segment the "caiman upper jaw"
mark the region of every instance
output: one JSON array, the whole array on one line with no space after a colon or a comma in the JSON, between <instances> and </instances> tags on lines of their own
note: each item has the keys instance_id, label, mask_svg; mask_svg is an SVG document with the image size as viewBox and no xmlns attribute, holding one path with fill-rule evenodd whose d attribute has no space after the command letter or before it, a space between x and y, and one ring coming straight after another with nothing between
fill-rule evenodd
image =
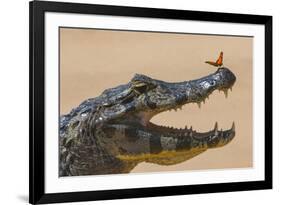
<instances>
[{"instance_id":1,"label":"caiman upper jaw","mask_svg":"<svg viewBox=\"0 0 281 205\"><path fill-rule=\"evenodd\" d=\"M234 84L236 80L236 78L234 74L227 68L225 67L221 67L223 68L218 68L218 70L214 73L196 80L188 81L186 84L186 95L184 96L180 96L180 98L176 100L181 104L194 103L198 103L199 109L201 106L201 102L205 103L205 100L210 97L209 96L212 92L216 90L223 91L226 97L228 96L228 90L231 89Z\"/></svg>"},{"instance_id":2,"label":"caiman upper jaw","mask_svg":"<svg viewBox=\"0 0 281 205\"><path fill-rule=\"evenodd\" d=\"M201 107L201 103L205 103L206 100L212 92L216 90L223 91L226 97L228 96L228 90L232 88L236 80L235 76L227 67L222 67L215 72L209 75L196 80L187 81L176 83L168 83L161 81L156 89L157 95L154 95L153 91L150 92L153 94L148 93L146 100L147 111L143 110L146 112L152 109L152 113L159 114L157 113L172 109L176 110L186 104L191 103L197 103L199 107ZM150 107L150 104L154 104L153 108Z\"/></svg>"},{"instance_id":3,"label":"caiman upper jaw","mask_svg":"<svg viewBox=\"0 0 281 205\"><path fill-rule=\"evenodd\" d=\"M228 90L232 88L236 80L235 76L228 68L222 67L215 72L209 75L196 80L187 81L176 83L168 83L163 81L159 81L154 80L153 82L158 85L154 90L150 91L145 95L141 105L137 105L140 107L145 107L145 109L140 109L136 114L137 119L141 119L141 124L146 125L152 117L162 112L169 110L175 110L180 109L186 104L193 103L197 103L199 108L201 108L201 103L205 103L206 100L212 92L216 90L223 91L226 97L228 97ZM150 105L154 105L153 107Z\"/></svg>"},{"instance_id":4,"label":"caiman upper jaw","mask_svg":"<svg viewBox=\"0 0 281 205\"><path fill-rule=\"evenodd\" d=\"M188 103L197 103L200 108L202 102L204 103L206 99L214 90L223 90L227 97L227 89L231 89L236 79L235 75L227 68L223 67L209 75L196 80L172 83L158 80L142 75L136 74L129 84L126 85L122 85L116 88L104 91L102 96L109 100L101 103L102 112L98 122L95 123L104 123L117 120L120 123L122 117L126 121L129 117L131 122L137 120L144 125L155 115L168 110L177 109Z\"/></svg>"}]
</instances>

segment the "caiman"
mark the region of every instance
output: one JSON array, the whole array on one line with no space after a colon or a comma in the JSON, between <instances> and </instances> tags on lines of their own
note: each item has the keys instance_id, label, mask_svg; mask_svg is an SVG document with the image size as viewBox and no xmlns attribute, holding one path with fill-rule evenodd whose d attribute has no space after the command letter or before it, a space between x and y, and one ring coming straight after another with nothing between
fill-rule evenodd
<instances>
[{"instance_id":1,"label":"caiman","mask_svg":"<svg viewBox=\"0 0 281 205\"><path fill-rule=\"evenodd\" d=\"M86 100L68 114L60 116L59 157L59 176L97 175L102 174L113 174L128 173L138 164L142 162L154 163L161 165L172 165L183 162L196 156L210 148L217 148L227 144L235 137L235 128L234 121L230 130L218 130L217 122L210 131L201 133L186 127L181 129L156 125L149 121L152 117L164 111L181 109L182 106L189 103L196 103L200 106L211 93L216 90L223 91L227 96L227 91L232 88L236 80L235 76L227 67L221 67L215 72L199 79L174 83L153 79L145 75L137 74L131 79L129 83L105 90L100 96Z\"/></svg>"}]
</instances>

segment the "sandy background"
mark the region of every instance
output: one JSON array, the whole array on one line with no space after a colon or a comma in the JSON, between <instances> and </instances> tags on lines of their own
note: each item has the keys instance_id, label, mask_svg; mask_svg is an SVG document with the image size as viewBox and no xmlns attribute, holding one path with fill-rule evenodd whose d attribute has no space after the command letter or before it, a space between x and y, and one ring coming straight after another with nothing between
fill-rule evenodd
<instances>
[{"instance_id":1,"label":"sandy background","mask_svg":"<svg viewBox=\"0 0 281 205\"><path fill-rule=\"evenodd\" d=\"M199 78L214 72L216 68L205 64L204 60L216 60L220 51L224 51L224 65L229 68L235 73L237 80L227 99L222 92L215 91L200 109L194 104L184 106L182 111L174 112L165 112L152 119L153 123L178 127L190 126L199 131L205 131L213 129L215 122L218 121L219 129L229 129L234 120L236 125L236 136L230 144L221 148L210 149L194 158L183 163L171 166L163 166L147 163L140 163L132 172L172 171L253 167L252 144L252 56L253 39L249 37L239 37L161 33L117 31L108 31L89 29L80 29L60 28L60 106L61 114L66 114L74 107L78 106L83 100L100 95L103 90L112 87L129 82L135 73L141 73L160 80L169 81L181 81Z\"/></svg>"}]
</instances>

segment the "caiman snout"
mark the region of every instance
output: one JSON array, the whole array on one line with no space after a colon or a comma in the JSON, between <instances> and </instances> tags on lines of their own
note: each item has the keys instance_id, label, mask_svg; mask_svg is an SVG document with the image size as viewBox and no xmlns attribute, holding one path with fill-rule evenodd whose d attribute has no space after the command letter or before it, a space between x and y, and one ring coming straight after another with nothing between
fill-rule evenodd
<instances>
[{"instance_id":1,"label":"caiman snout","mask_svg":"<svg viewBox=\"0 0 281 205\"><path fill-rule=\"evenodd\" d=\"M217 74L221 76L221 77L220 81L219 81L221 85L220 89L227 89L231 88L234 84L236 80L236 76L230 71L231 70L225 67L222 67L217 70Z\"/></svg>"}]
</instances>

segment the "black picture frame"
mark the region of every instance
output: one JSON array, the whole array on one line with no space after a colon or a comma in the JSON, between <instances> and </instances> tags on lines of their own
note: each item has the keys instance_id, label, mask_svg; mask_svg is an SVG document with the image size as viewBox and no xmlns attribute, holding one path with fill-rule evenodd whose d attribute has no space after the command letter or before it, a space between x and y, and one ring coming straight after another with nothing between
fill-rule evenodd
<instances>
[{"instance_id":1,"label":"black picture frame","mask_svg":"<svg viewBox=\"0 0 281 205\"><path fill-rule=\"evenodd\" d=\"M177 10L115 6L54 2L32 1L29 6L30 18L30 52L30 74L29 72L30 83L29 87L30 97L29 118L30 126L29 130L30 134L29 153L30 151L29 178L29 202L33 204L98 200L131 198L191 194L253 190L268 189L272 188L272 16L238 14L207 12ZM265 148L265 180L261 181L253 181L229 183L189 185L147 188L124 189L116 190L75 192L67 193L45 193L45 171L44 156L45 150L44 146L45 116L45 72L44 68L45 62L44 53L45 12L53 12L91 14L120 16L143 17L169 19L194 20L201 21L254 24L265 25L265 79Z\"/></svg>"}]
</instances>

